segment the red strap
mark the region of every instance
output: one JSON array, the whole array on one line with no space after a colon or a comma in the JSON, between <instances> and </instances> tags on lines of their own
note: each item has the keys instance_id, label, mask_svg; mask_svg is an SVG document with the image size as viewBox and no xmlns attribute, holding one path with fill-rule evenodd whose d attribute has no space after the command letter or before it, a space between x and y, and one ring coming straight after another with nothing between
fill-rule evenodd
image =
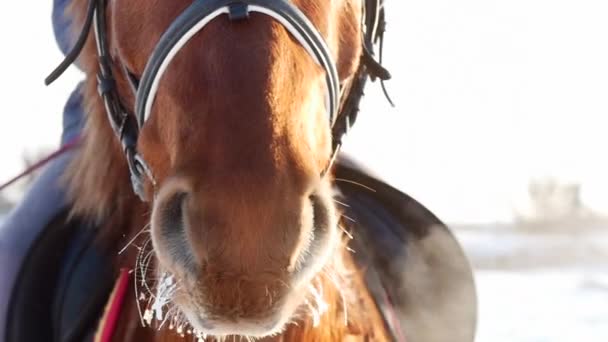
<instances>
[{"instance_id":1,"label":"red strap","mask_svg":"<svg viewBox=\"0 0 608 342\"><path fill-rule=\"evenodd\" d=\"M105 313L100 325L95 342L111 342L116 329L117 323L120 316L130 279L130 270L124 268L120 270L120 275L112 293Z\"/></svg>"}]
</instances>

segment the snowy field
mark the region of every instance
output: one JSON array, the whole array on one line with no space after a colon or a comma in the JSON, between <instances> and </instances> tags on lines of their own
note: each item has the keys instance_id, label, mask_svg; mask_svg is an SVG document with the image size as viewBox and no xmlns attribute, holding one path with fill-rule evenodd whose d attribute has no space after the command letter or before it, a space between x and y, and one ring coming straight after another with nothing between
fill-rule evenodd
<instances>
[{"instance_id":1,"label":"snowy field","mask_svg":"<svg viewBox=\"0 0 608 342\"><path fill-rule=\"evenodd\" d=\"M479 301L479 322L477 342L608 342L608 230L602 228L579 230L576 234L565 232L530 232L511 230L494 230L490 227L483 227L482 230L459 230L457 235L475 267Z\"/></svg>"},{"instance_id":2,"label":"snowy field","mask_svg":"<svg viewBox=\"0 0 608 342\"><path fill-rule=\"evenodd\" d=\"M482 270L476 272L479 300L479 324L477 342L608 342L608 269L603 271L596 270L590 271L575 269L558 269L540 270L520 271Z\"/></svg>"}]
</instances>

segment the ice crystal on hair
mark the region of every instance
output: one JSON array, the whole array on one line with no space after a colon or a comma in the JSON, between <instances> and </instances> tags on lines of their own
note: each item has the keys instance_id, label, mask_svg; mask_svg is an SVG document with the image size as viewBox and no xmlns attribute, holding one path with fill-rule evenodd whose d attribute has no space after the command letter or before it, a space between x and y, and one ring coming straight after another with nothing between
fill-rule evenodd
<instances>
[{"instance_id":1,"label":"ice crystal on hair","mask_svg":"<svg viewBox=\"0 0 608 342\"><path fill-rule=\"evenodd\" d=\"M176 286L173 276L165 272L161 277L161 279L157 287L157 291L151 309L155 316L156 320L163 321L163 309L166 304L169 303L175 290Z\"/></svg>"}]
</instances>

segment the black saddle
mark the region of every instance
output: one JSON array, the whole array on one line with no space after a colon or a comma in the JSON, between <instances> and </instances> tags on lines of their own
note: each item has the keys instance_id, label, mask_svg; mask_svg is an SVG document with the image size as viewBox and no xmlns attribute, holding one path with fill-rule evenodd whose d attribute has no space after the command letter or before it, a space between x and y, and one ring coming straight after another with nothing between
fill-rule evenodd
<instances>
[{"instance_id":1,"label":"black saddle","mask_svg":"<svg viewBox=\"0 0 608 342\"><path fill-rule=\"evenodd\" d=\"M354 238L351 243L356 260L365 270L365 279L385 319L386 326L397 341L405 336L408 342L473 342L476 325L476 298L471 268L459 245L442 222L417 201L365 172L349 160L343 159L337 164L336 177L340 179L336 184L347 216L354 221L347 224ZM9 308L6 342L42 341L55 342L73 342L92 341L98 323L115 281L116 272L108 262L112 256L94 242L97 226L67 215L67 209L53 220L34 243L20 271Z\"/></svg>"}]
</instances>

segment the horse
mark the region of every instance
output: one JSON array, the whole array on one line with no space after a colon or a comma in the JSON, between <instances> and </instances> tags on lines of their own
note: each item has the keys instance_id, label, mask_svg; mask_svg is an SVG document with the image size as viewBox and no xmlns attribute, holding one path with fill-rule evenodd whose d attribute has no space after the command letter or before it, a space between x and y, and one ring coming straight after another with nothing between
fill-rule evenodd
<instances>
[{"instance_id":1,"label":"horse","mask_svg":"<svg viewBox=\"0 0 608 342\"><path fill-rule=\"evenodd\" d=\"M389 74L376 59L375 47L384 30L384 4L379 0L155 0L72 0L68 15L80 28L73 51L47 81L51 82L76 59L87 75L83 94L87 104L87 121L81 143L64 179L72 204L52 225L52 246L69 250L70 241L81 240L74 266L61 274L88 274L77 281L91 286L95 319L49 330L70 330L69 336L91 336L100 341L262 340L267 341L473 341L475 326L475 297L471 269L464 254L444 223L418 202L382 181L340 152L342 137L356 119L359 101L368 78L386 80ZM44 277L62 268L58 261L32 277L15 303L43 297ZM40 331L15 328L22 340ZM76 306L74 319L92 316ZM96 252L96 267L83 262ZM22 309L14 309L14 317L23 317ZM69 280L62 293L69 298ZM43 247L37 246L34 254L42 255Z\"/></svg>"}]
</instances>

